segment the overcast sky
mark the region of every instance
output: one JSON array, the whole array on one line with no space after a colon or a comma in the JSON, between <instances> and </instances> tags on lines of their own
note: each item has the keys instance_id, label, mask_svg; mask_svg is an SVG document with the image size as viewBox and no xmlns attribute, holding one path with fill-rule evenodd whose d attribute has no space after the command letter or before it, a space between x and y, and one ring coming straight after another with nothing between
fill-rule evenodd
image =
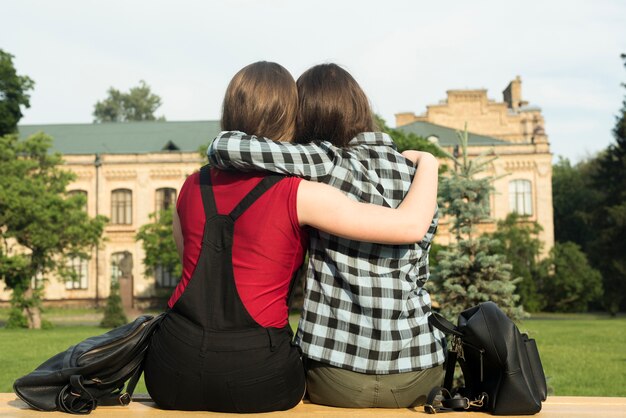
<instances>
[{"instance_id":1,"label":"overcast sky","mask_svg":"<svg viewBox=\"0 0 626 418\"><path fill-rule=\"evenodd\" d=\"M394 114L405 110L423 114L427 106L446 98L446 90L462 88L487 88L489 98L502 101L502 91L516 75L522 76L522 99L542 108L553 153L577 160L606 147L613 139L611 131L626 90L619 86L626 76L620 53L626 53L626 1L476 1L318 0L314 1L260 0L196 1L122 0L92 1L88 0L20 1L0 0L0 48L14 55L18 73L27 75L36 81L30 107L20 123L91 123L94 103L104 98L110 85L125 91L144 79L164 102L156 115L165 115L168 121L219 119L221 101L228 81L241 67L258 60L278 61L296 77L313 64L337 62L351 72L369 96L375 111L395 126Z\"/></svg>"}]
</instances>

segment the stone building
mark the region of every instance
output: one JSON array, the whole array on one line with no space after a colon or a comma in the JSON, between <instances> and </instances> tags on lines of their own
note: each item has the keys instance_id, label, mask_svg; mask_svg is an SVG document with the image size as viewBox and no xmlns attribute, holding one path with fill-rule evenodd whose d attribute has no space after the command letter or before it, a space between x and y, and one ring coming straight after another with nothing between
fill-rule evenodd
<instances>
[{"instance_id":1,"label":"stone building","mask_svg":"<svg viewBox=\"0 0 626 418\"><path fill-rule=\"evenodd\" d=\"M34 279L46 279L44 299L49 305L57 302L81 304L103 303L109 292L111 280L119 280L121 297L125 308L142 307L168 297L178 280L157 268L155 277L145 277L143 263L144 253L140 242L134 240L139 227L149 222L149 214L174 204L179 190L187 176L200 168L204 161L200 152L220 130L218 121L197 122L151 122L53 125L23 125L19 127L21 137L26 137L41 130L54 138L53 151L62 153L67 168L78 176L66 189L72 193L84 193L87 198L87 211L91 216L104 215L110 219L103 233L104 239L100 249L94 250L90 261L68 260L79 273L78 281L65 283L50 277ZM9 292L1 290L0 303L10 299Z\"/></svg>"},{"instance_id":2,"label":"stone building","mask_svg":"<svg viewBox=\"0 0 626 418\"><path fill-rule=\"evenodd\" d=\"M516 212L538 222L544 228L539 238L544 242L543 255L547 254L554 244L552 193L552 158L540 108L528 105L527 101L522 100L521 81L519 75L503 90L503 102L497 102L488 98L486 90L448 90L446 99L437 104L427 106L426 112L420 116L409 112L396 114L396 127L402 131L411 132L437 143L452 154L458 142L457 132L466 128L470 134L468 151L470 158L491 150L498 157L485 173L499 178L494 183L495 192L491 195L490 214L493 219L504 219L509 212ZM438 233L438 243L447 244L452 238L444 221ZM483 231L493 231L495 222L488 222L480 226Z\"/></svg>"},{"instance_id":3,"label":"stone building","mask_svg":"<svg viewBox=\"0 0 626 418\"><path fill-rule=\"evenodd\" d=\"M185 178L199 168L204 160L200 152L219 131L219 121L181 122L158 122L46 125L25 125L18 127L23 138L41 130L54 138L53 150L63 154L66 167L78 176L68 188L69 192L86 194L88 212L91 216L103 215L109 218L101 247L94 251L90 261L68 260L79 273L78 281L65 283L53 278L35 278L35 280L47 279L44 297L47 303L102 304L109 293L111 280L119 280L122 299L126 308L146 306L169 296L178 279L156 268L155 277L147 277L144 273L142 245L134 239L139 227L149 222L150 214L174 204ZM426 114L418 116L412 113L398 113L396 123L399 129L428 138L452 153L457 142L457 130L462 130L467 122L470 143L469 154L474 156L492 149L499 157L490 167L490 173L500 177L495 183L496 192L491 196L490 209L493 218L500 219L513 210L539 222L544 228L541 237L546 253L553 245L551 174L551 156L540 109L530 106L521 99L521 80L517 78L504 90L504 102L489 101L486 90L448 90L448 99L439 104L428 106ZM436 237L439 243L446 244L452 239L444 219ZM6 304L10 297L9 292L0 289L0 304ZM482 230L494 230L494 222L482 224Z\"/></svg>"}]
</instances>

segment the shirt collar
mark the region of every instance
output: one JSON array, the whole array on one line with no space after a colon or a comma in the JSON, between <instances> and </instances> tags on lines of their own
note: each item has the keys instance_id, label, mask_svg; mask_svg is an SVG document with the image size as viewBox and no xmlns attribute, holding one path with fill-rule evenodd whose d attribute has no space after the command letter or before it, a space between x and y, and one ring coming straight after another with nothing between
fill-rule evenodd
<instances>
[{"instance_id":1,"label":"shirt collar","mask_svg":"<svg viewBox=\"0 0 626 418\"><path fill-rule=\"evenodd\" d=\"M394 149L398 149L395 143L388 134L381 132L364 132L360 133L349 142L347 146L370 145L377 145L390 146Z\"/></svg>"}]
</instances>

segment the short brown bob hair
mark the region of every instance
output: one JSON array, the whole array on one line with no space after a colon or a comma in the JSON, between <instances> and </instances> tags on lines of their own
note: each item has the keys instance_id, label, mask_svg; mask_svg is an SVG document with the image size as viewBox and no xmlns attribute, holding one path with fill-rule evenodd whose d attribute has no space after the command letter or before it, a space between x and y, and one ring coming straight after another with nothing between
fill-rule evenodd
<instances>
[{"instance_id":1,"label":"short brown bob hair","mask_svg":"<svg viewBox=\"0 0 626 418\"><path fill-rule=\"evenodd\" d=\"M315 140L326 140L340 147L346 146L351 139L361 132L369 132L377 130L372 111L366 95L354 78L345 70L336 64L328 63L314 66L302 74L297 81L299 101L298 112L296 123L296 142L305 143Z\"/></svg>"},{"instance_id":2,"label":"short brown bob hair","mask_svg":"<svg viewBox=\"0 0 626 418\"><path fill-rule=\"evenodd\" d=\"M289 141L293 139L295 132L295 123L297 111L297 91L294 79L286 69L277 63L263 61L259 61L246 66L235 75L228 85L223 102L221 124L222 130L231 131L236 130L255 135L282 141Z\"/></svg>"}]
</instances>

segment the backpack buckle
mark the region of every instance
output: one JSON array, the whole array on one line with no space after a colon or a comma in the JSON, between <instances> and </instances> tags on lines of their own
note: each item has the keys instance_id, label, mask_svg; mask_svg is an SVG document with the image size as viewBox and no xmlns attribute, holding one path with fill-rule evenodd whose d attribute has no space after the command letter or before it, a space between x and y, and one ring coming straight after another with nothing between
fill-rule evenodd
<instances>
[{"instance_id":1,"label":"backpack buckle","mask_svg":"<svg viewBox=\"0 0 626 418\"><path fill-rule=\"evenodd\" d=\"M131 400L131 396L126 392L125 392L118 397L119 401L122 406L126 406L130 404Z\"/></svg>"}]
</instances>

